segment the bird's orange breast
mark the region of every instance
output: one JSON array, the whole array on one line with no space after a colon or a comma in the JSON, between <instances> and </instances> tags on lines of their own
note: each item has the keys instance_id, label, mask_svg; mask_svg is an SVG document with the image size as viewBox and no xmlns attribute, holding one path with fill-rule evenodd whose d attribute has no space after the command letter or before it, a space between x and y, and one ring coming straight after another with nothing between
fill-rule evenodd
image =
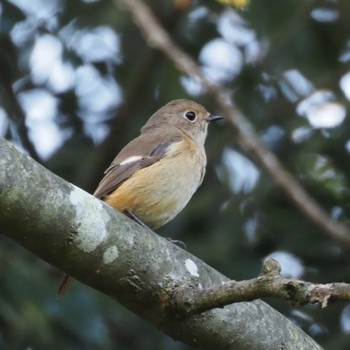
<instances>
[{"instance_id":1,"label":"bird's orange breast","mask_svg":"<svg viewBox=\"0 0 350 350\"><path fill-rule=\"evenodd\" d=\"M202 181L204 175L206 163L206 159L204 148L198 146L191 139L187 137L180 142L174 144L165 157L148 167L141 169L136 172L119 187L104 199L108 204L122 212L127 210L131 211L150 228L155 229L165 224L176 216L186 205Z\"/></svg>"}]
</instances>

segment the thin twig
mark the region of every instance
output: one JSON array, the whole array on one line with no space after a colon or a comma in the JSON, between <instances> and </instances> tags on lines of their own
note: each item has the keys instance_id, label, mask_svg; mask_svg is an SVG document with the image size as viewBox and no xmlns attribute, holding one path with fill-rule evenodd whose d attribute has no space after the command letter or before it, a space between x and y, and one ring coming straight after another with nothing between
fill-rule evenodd
<instances>
[{"instance_id":1,"label":"thin twig","mask_svg":"<svg viewBox=\"0 0 350 350\"><path fill-rule=\"evenodd\" d=\"M215 85L208 81L203 74L198 65L191 57L175 44L169 35L162 27L159 22L146 4L138 0L114 0L115 5L121 3L131 14L135 22L144 36L147 43L150 47L160 50L173 62L176 67L201 83L208 93L213 97L225 116L237 130L239 142L243 148L255 155L265 169L276 183L284 190L288 197L292 200L302 213L316 224L327 234L332 238L341 242L350 248L350 229L343 223L334 221L325 210L321 208L317 202L307 193L294 176L288 172L273 153L266 147L257 134L249 120L232 104L229 92L221 86Z\"/></svg>"},{"instance_id":2,"label":"thin twig","mask_svg":"<svg viewBox=\"0 0 350 350\"><path fill-rule=\"evenodd\" d=\"M181 285L174 293L174 297L170 306L171 310L179 317L186 317L216 308L220 308L233 303L252 300L269 297L284 299L301 306L307 304L320 303L323 308L327 306L328 302L335 301L350 301L350 284L344 283L316 284L296 279L291 279L283 278L280 274L281 268L277 261L271 258L267 258L264 263L263 270L261 274L257 277L249 280L241 281L230 281L220 285L205 289L195 288Z\"/></svg>"}]
</instances>

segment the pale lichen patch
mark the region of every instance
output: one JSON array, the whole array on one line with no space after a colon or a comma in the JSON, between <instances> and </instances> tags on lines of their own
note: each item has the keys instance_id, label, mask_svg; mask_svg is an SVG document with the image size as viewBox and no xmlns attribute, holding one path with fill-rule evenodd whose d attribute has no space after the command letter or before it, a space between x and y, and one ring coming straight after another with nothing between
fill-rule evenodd
<instances>
[{"instance_id":1,"label":"pale lichen patch","mask_svg":"<svg viewBox=\"0 0 350 350\"><path fill-rule=\"evenodd\" d=\"M102 203L96 200L92 200L91 196L76 186L72 185L73 187L69 197L71 203L74 207L76 216L75 220L77 224L76 227L76 232L74 240L78 248L87 253L94 251L104 239L107 234L107 224L109 220Z\"/></svg>"},{"instance_id":2,"label":"pale lichen patch","mask_svg":"<svg viewBox=\"0 0 350 350\"><path fill-rule=\"evenodd\" d=\"M198 270L198 268L196 264L190 259L186 259L185 264L187 270L191 275L195 277L199 277Z\"/></svg>"},{"instance_id":3,"label":"pale lichen patch","mask_svg":"<svg viewBox=\"0 0 350 350\"><path fill-rule=\"evenodd\" d=\"M109 264L116 260L118 258L119 254L118 248L114 245L106 249L106 250L103 255L103 263L105 264Z\"/></svg>"}]
</instances>

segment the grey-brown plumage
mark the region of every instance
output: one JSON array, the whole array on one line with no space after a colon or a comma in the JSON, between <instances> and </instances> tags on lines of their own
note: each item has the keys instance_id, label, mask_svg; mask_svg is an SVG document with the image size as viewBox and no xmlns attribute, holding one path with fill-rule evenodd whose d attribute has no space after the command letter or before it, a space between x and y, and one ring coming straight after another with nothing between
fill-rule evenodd
<instances>
[{"instance_id":1,"label":"grey-brown plumage","mask_svg":"<svg viewBox=\"0 0 350 350\"><path fill-rule=\"evenodd\" d=\"M102 199L115 208L123 212L131 212L149 227L155 229L163 225L174 218L184 207L202 182L205 173L206 159L204 144L207 133L207 126L209 121L221 119L213 116L202 106L190 100L175 100L162 107L151 117L142 129L140 135L123 148L106 171L105 176L100 183L94 194L97 197Z\"/></svg>"}]
</instances>

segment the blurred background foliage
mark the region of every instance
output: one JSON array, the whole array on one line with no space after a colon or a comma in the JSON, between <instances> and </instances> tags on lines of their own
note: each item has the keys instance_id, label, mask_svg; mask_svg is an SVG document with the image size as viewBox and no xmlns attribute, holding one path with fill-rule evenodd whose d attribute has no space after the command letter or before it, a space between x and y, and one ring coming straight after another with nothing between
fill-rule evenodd
<instances>
[{"instance_id":1,"label":"blurred background foliage","mask_svg":"<svg viewBox=\"0 0 350 350\"><path fill-rule=\"evenodd\" d=\"M104 170L124 144L135 136L148 117L164 103L176 98L191 98L203 104L214 113L220 113L210 99L204 95L197 83L181 73L159 53L149 49L127 13L110 0L77 0L1 0L0 5L0 134L21 147L26 131L41 162L54 173L90 192L94 190ZM349 111L350 87L350 6L349 0L328 0L252 1L241 10L213 1L173 1L153 0L147 2L178 44L198 60L208 79L231 88L235 103L252 122L263 140L312 195L335 219L349 223L350 134ZM185 210L171 223L159 230L159 234L186 242L188 250L231 278L246 279L259 274L263 259L270 254L280 261L285 275L317 282L350 281L350 250L329 237L300 213L284 194L263 171L253 155L246 153L236 141L235 132L227 122L211 126L207 143L208 169L204 183ZM56 290L62 273L0 236L0 349L187 349L184 345L165 336L105 296L74 281L63 299L56 299ZM295 322L327 349L350 349L350 304L336 303L323 310L318 306L294 307L283 301L267 300L277 309ZM24 114L25 126L19 127Z\"/></svg>"}]
</instances>

